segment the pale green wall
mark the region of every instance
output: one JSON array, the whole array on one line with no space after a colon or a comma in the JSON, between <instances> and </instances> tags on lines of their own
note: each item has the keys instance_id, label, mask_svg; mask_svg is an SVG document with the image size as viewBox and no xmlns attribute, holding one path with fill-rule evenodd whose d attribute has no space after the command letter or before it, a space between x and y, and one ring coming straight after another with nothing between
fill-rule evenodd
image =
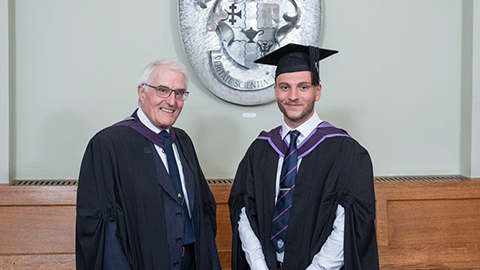
<instances>
[{"instance_id":1,"label":"pale green wall","mask_svg":"<svg viewBox=\"0 0 480 270\"><path fill-rule=\"evenodd\" d=\"M0 146L0 181L8 180L9 164L9 146L8 148L9 130L8 126L9 124L8 118L9 114L8 107L9 109L8 97L9 99L8 90L8 78L9 74L8 69L8 35L5 34L8 33L8 5L7 0L0 0L0 72Z\"/></svg>"},{"instance_id":2,"label":"pale green wall","mask_svg":"<svg viewBox=\"0 0 480 270\"><path fill-rule=\"evenodd\" d=\"M471 146L470 175L480 177L480 74L480 5L480 1L473 1L473 27L472 31L473 33L472 72L473 75L472 82L472 133Z\"/></svg>"},{"instance_id":3,"label":"pale green wall","mask_svg":"<svg viewBox=\"0 0 480 270\"><path fill-rule=\"evenodd\" d=\"M12 106L11 102L12 98L12 90L14 79L14 74L10 69L12 61L11 55L14 55L14 51L11 32L10 29L14 28L14 23L9 19L14 18L13 9L13 1L5 0L0 0L0 183L8 183L8 180L13 178L14 164L12 161L13 156L12 149L13 131L12 133L13 122L11 121L12 113Z\"/></svg>"},{"instance_id":4,"label":"pale green wall","mask_svg":"<svg viewBox=\"0 0 480 270\"><path fill-rule=\"evenodd\" d=\"M461 150L462 154L460 158L460 162L461 166L460 169L463 174L470 174L471 169L472 151L472 133L473 105L472 101L473 93L473 86L472 82L473 74L473 14L473 1L462 1L463 6L462 21L463 21L462 34L462 68L461 75L462 73L461 100Z\"/></svg>"},{"instance_id":5,"label":"pale green wall","mask_svg":"<svg viewBox=\"0 0 480 270\"><path fill-rule=\"evenodd\" d=\"M466 11L461 1L441 0L390 0L386 1L328 0L324 2L324 27L320 46L341 50L339 54L322 64L323 97L316 107L320 117L346 129L371 152L376 175L464 174L479 164L478 140L473 135L479 133L478 115L480 106L472 103L470 111L461 108L465 90L478 99L479 91L478 76L465 83L464 65L465 33L464 11L478 22L469 28L480 30L478 6L467 0L476 11ZM96 132L130 114L136 106L136 85L143 67L152 60L163 57L176 57L189 66L181 45L177 22L177 2L160 0L129 1L125 0L81 1L47 0L11 0L15 5L15 15L9 15L4 9L8 0L0 0L0 59L9 58L7 43L15 44L14 64L9 67L15 75L14 102L7 103L9 70L2 60L0 68L1 104L10 109L14 128L0 134L0 149L9 148L10 141L15 142L9 153L0 152L0 182L9 182L5 175L12 175L9 179L75 179L86 144ZM282 118L275 103L252 107L234 105L220 100L203 87L190 68L191 76L189 87L191 94L177 124L188 132L193 139L207 178L232 178L247 147L262 129L269 129L279 124ZM471 34L472 61L470 72L479 71L478 35ZM3 23L8 18L15 26L15 41L9 40ZM244 112L256 112L256 119L242 119ZM472 119L465 129L462 120L466 117ZM10 118L0 113L2 124ZM10 159L14 162L7 167L3 164ZM461 158L468 150L470 159ZM469 82L473 87L465 89ZM464 142L469 135L472 140Z\"/></svg>"}]
</instances>

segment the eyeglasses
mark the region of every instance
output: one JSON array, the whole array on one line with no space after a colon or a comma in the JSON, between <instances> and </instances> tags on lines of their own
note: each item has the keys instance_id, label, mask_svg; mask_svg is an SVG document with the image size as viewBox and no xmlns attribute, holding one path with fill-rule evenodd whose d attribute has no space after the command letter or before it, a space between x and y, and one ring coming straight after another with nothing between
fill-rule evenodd
<instances>
[{"instance_id":1,"label":"eyeglasses","mask_svg":"<svg viewBox=\"0 0 480 270\"><path fill-rule=\"evenodd\" d=\"M168 88L168 87L160 85L155 87L145 83L142 85L147 86L153 88L156 90L156 95L161 98L168 98L171 94L173 91L175 94L175 99L178 100L186 100L189 94L189 92L184 89L176 89L176 90Z\"/></svg>"}]
</instances>

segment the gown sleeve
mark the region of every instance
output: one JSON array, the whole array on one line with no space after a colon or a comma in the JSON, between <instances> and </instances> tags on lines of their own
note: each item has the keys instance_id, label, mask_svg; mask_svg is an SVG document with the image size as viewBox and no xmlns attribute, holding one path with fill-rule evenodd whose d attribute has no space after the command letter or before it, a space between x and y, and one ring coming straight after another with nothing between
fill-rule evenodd
<instances>
[{"instance_id":1,"label":"gown sleeve","mask_svg":"<svg viewBox=\"0 0 480 270\"><path fill-rule=\"evenodd\" d=\"M374 180L372 164L369 154L366 150L353 140L345 140L344 151L341 158L349 166L344 168L344 179L349 179L341 184L338 196L339 202L345 209L344 254L344 270L372 270L379 269L378 253L376 237L375 222L375 207Z\"/></svg>"},{"instance_id":2,"label":"gown sleeve","mask_svg":"<svg viewBox=\"0 0 480 270\"><path fill-rule=\"evenodd\" d=\"M237 170L232 187L230 194L229 200L230 216L233 236L232 241L232 253L231 264L232 270L246 270L250 269L246 260L244 252L242 251L241 242L239 235L238 226L238 222L240 218L241 209L245 206L246 182L248 177L252 177L251 169L249 163L247 154L240 163Z\"/></svg>"},{"instance_id":3,"label":"gown sleeve","mask_svg":"<svg viewBox=\"0 0 480 270\"><path fill-rule=\"evenodd\" d=\"M103 269L104 261L104 252L105 242L108 238L106 234L107 224L123 219L123 212L120 206L115 203L115 198L113 185L116 174L115 156L111 142L98 134L89 142L81 164L77 194L76 239L76 265L77 269ZM124 246L126 243L114 243L121 240L115 237L110 239L114 245ZM113 229L117 227L115 225L111 232L118 236L118 231Z\"/></svg>"},{"instance_id":4,"label":"gown sleeve","mask_svg":"<svg viewBox=\"0 0 480 270\"><path fill-rule=\"evenodd\" d=\"M120 239L118 235L118 231L117 227L116 222L112 221L107 224L106 233L106 237L104 249L104 255L103 270L130 270L132 269L126 257L120 242Z\"/></svg>"}]
</instances>

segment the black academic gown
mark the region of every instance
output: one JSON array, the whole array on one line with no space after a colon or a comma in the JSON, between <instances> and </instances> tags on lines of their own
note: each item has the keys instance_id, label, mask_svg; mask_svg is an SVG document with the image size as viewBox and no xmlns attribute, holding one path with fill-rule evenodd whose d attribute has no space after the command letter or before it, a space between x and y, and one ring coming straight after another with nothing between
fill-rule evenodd
<instances>
[{"instance_id":1,"label":"black academic gown","mask_svg":"<svg viewBox=\"0 0 480 270\"><path fill-rule=\"evenodd\" d=\"M102 269L103 265L106 225L115 221L123 251L132 269L170 269L171 265L167 243L167 230L159 182L152 155L151 144L141 134L127 126L112 126L101 131L92 138L87 147L81 166L78 186L77 201L76 245L76 269ZM175 129L178 143L194 176L196 201L192 214L196 240L195 247L197 269L217 269L219 265L214 236L216 231L215 201L202 172L191 140L183 130Z\"/></svg>"},{"instance_id":2,"label":"black academic gown","mask_svg":"<svg viewBox=\"0 0 480 270\"><path fill-rule=\"evenodd\" d=\"M344 265L345 270L357 269L370 270L379 269L375 228L374 224L375 214L375 203L372 166L368 152L352 138L343 136L327 138L303 158L296 177L296 183L285 247L284 262L284 269L304 269L310 265L314 256L319 252L332 230L338 204L345 208ZM241 208L246 206L246 213L253 230L261 243L267 264L270 269L276 269L276 252L270 241L271 224L275 206L275 190L277 167L279 155L266 140L258 139L252 143L238 168L232 188L229 201L233 234L232 261L232 270L249 269L238 234L238 221Z\"/></svg>"}]
</instances>

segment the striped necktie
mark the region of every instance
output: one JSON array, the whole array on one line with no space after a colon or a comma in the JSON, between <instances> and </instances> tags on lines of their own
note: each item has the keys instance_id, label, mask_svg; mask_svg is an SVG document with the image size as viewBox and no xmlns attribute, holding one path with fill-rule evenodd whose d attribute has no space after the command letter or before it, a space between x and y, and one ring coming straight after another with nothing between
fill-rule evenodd
<instances>
[{"instance_id":1,"label":"striped necktie","mask_svg":"<svg viewBox=\"0 0 480 270\"><path fill-rule=\"evenodd\" d=\"M272 221L271 236L270 240L278 252L283 252L285 249L285 241L287 234L288 224L290 213L290 209L292 205L293 196L295 184L295 180L297 171L297 139L300 134L297 130L289 131L290 137L290 143L288 151L285 155L281 171L280 182L280 187L275 208L273 219Z\"/></svg>"}]
</instances>

